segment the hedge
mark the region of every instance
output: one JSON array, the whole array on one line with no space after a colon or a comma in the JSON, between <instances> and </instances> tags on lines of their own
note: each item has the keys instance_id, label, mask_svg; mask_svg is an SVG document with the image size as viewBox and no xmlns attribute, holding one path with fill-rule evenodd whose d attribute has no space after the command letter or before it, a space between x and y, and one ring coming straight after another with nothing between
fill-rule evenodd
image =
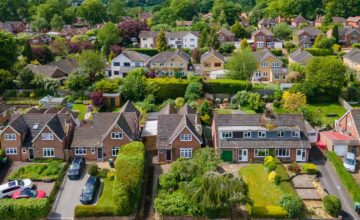
<instances>
[{"instance_id":1,"label":"hedge","mask_svg":"<svg viewBox=\"0 0 360 220\"><path fill-rule=\"evenodd\" d=\"M327 49L313 48L306 48L305 51L306 51L313 55L314 56L327 56L332 55L334 54L332 50L331 49Z\"/></svg>"},{"instance_id":2,"label":"hedge","mask_svg":"<svg viewBox=\"0 0 360 220\"><path fill-rule=\"evenodd\" d=\"M108 216L112 216L114 215L114 211L112 207L105 207L95 206L83 205L79 205L75 207L75 217L79 218L82 217L97 217Z\"/></svg>"},{"instance_id":3,"label":"hedge","mask_svg":"<svg viewBox=\"0 0 360 220\"><path fill-rule=\"evenodd\" d=\"M135 51L141 53L152 57L153 56L157 55L159 52L158 50L149 48L130 48L129 50Z\"/></svg>"},{"instance_id":4,"label":"hedge","mask_svg":"<svg viewBox=\"0 0 360 220\"><path fill-rule=\"evenodd\" d=\"M252 217L259 218L284 218L288 216L288 215L287 211L283 208L279 206L255 206L251 208L251 212L250 213Z\"/></svg>"},{"instance_id":5,"label":"hedge","mask_svg":"<svg viewBox=\"0 0 360 220\"><path fill-rule=\"evenodd\" d=\"M150 83L154 83L156 84L158 89L155 95L157 97L158 101L163 101L169 99L175 99L178 97L184 97L186 89L189 83L189 80L184 79L168 78L155 78L151 79L148 79L147 82Z\"/></svg>"},{"instance_id":6,"label":"hedge","mask_svg":"<svg viewBox=\"0 0 360 220\"><path fill-rule=\"evenodd\" d=\"M46 216L47 216L50 207L47 201L47 199L37 199L32 198L28 199L1 199L0 206L0 215L2 220L15 219L29 220L42 218Z\"/></svg>"},{"instance_id":7,"label":"hedge","mask_svg":"<svg viewBox=\"0 0 360 220\"><path fill-rule=\"evenodd\" d=\"M347 171L343 165L343 161L333 152L329 152L327 155L327 159L329 160L336 171L342 183L345 187L347 191L350 195L351 196L353 201L356 202L360 202L360 187L353 178L351 174Z\"/></svg>"},{"instance_id":8,"label":"hedge","mask_svg":"<svg viewBox=\"0 0 360 220\"><path fill-rule=\"evenodd\" d=\"M306 163L302 165L302 168L305 173L311 175L315 175L317 172L317 166L315 164L311 163Z\"/></svg>"},{"instance_id":9,"label":"hedge","mask_svg":"<svg viewBox=\"0 0 360 220\"><path fill-rule=\"evenodd\" d=\"M236 80L224 79L217 79L213 80L209 80L204 82L204 88L205 92L211 93L214 94L219 93L234 94L238 92L239 91L246 90L250 90L252 87L251 83L247 81Z\"/></svg>"}]
</instances>

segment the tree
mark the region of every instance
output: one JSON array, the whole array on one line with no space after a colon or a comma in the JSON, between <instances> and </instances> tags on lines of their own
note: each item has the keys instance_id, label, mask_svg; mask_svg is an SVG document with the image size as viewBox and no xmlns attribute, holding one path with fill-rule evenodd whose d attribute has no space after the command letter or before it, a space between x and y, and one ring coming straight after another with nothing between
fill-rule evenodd
<instances>
[{"instance_id":1,"label":"tree","mask_svg":"<svg viewBox=\"0 0 360 220\"><path fill-rule=\"evenodd\" d=\"M246 31L244 27L241 25L239 21L237 21L230 27L230 31L235 34L235 37L238 38L242 39L247 37Z\"/></svg>"},{"instance_id":2,"label":"tree","mask_svg":"<svg viewBox=\"0 0 360 220\"><path fill-rule=\"evenodd\" d=\"M120 42L120 35L119 30L116 25L110 22L108 22L98 31L97 36L97 40L100 46L103 46L106 40L107 41L108 41L109 46Z\"/></svg>"},{"instance_id":3,"label":"tree","mask_svg":"<svg viewBox=\"0 0 360 220\"><path fill-rule=\"evenodd\" d=\"M244 39L241 40L240 45L240 49L243 50L249 49L250 46L249 45L247 41L248 40L244 38Z\"/></svg>"},{"instance_id":4,"label":"tree","mask_svg":"<svg viewBox=\"0 0 360 220\"><path fill-rule=\"evenodd\" d=\"M62 37L58 36L56 36L54 40L51 43L51 48L54 54L56 54L56 56L61 56L59 57L65 58L67 56L68 52L67 44L66 40Z\"/></svg>"},{"instance_id":5,"label":"tree","mask_svg":"<svg viewBox=\"0 0 360 220\"><path fill-rule=\"evenodd\" d=\"M77 11L77 7L76 6L72 6L67 8L64 10L63 18L66 24L72 24L76 22Z\"/></svg>"},{"instance_id":6,"label":"tree","mask_svg":"<svg viewBox=\"0 0 360 220\"><path fill-rule=\"evenodd\" d=\"M47 79L43 79L43 81L44 87L46 91L51 93L55 93L55 92L60 86L60 81L55 79L49 78L45 78Z\"/></svg>"},{"instance_id":7,"label":"tree","mask_svg":"<svg viewBox=\"0 0 360 220\"><path fill-rule=\"evenodd\" d=\"M237 48L233 45L235 44L229 43L224 43L223 45L222 43L219 49L219 52L224 55L230 54Z\"/></svg>"},{"instance_id":8,"label":"tree","mask_svg":"<svg viewBox=\"0 0 360 220\"><path fill-rule=\"evenodd\" d=\"M29 15L29 13L28 13L30 5L28 0L1 0L0 9L0 21L17 21L27 19Z\"/></svg>"},{"instance_id":9,"label":"tree","mask_svg":"<svg viewBox=\"0 0 360 220\"><path fill-rule=\"evenodd\" d=\"M44 30L49 28L50 26L46 19L42 17L38 17L33 21L31 22L31 26L32 30L36 32L40 32L44 31Z\"/></svg>"},{"instance_id":10,"label":"tree","mask_svg":"<svg viewBox=\"0 0 360 220\"><path fill-rule=\"evenodd\" d=\"M8 88L12 85L14 78L12 74L8 71L3 69L0 69L0 91L2 91Z\"/></svg>"},{"instance_id":11,"label":"tree","mask_svg":"<svg viewBox=\"0 0 360 220\"><path fill-rule=\"evenodd\" d=\"M101 80L95 83L94 90L95 91L99 91L105 93L112 93L116 92L119 88L118 82L114 80L104 79Z\"/></svg>"},{"instance_id":12,"label":"tree","mask_svg":"<svg viewBox=\"0 0 360 220\"><path fill-rule=\"evenodd\" d=\"M7 32L0 30L0 69L9 69L17 60L17 59L19 52L17 45L17 41L13 35Z\"/></svg>"},{"instance_id":13,"label":"tree","mask_svg":"<svg viewBox=\"0 0 360 220\"><path fill-rule=\"evenodd\" d=\"M200 98L202 93L203 87L201 82L195 80L191 82L190 82L186 89L185 94L185 99L189 102L195 101Z\"/></svg>"},{"instance_id":14,"label":"tree","mask_svg":"<svg viewBox=\"0 0 360 220\"><path fill-rule=\"evenodd\" d=\"M174 12L175 16L180 20L192 20L193 16L196 15L198 6L196 3L196 1L186 0L171 0L170 7Z\"/></svg>"},{"instance_id":15,"label":"tree","mask_svg":"<svg viewBox=\"0 0 360 220\"><path fill-rule=\"evenodd\" d=\"M123 40L122 42L126 44L131 44L133 38L138 39L139 35L141 31L145 31L149 30L149 29L145 22L134 20L125 20L119 24L120 34Z\"/></svg>"},{"instance_id":16,"label":"tree","mask_svg":"<svg viewBox=\"0 0 360 220\"><path fill-rule=\"evenodd\" d=\"M324 36L321 33L316 39L313 47L323 49L332 49L332 47L335 43L335 39L331 37L332 38L328 38Z\"/></svg>"},{"instance_id":17,"label":"tree","mask_svg":"<svg viewBox=\"0 0 360 220\"><path fill-rule=\"evenodd\" d=\"M47 0L37 6L36 7L36 16L44 18L47 22L50 22L52 18L55 14L62 16L66 7L68 7L68 1L66 0Z\"/></svg>"},{"instance_id":18,"label":"tree","mask_svg":"<svg viewBox=\"0 0 360 220\"><path fill-rule=\"evenodd\" d=\"M200 114L200 118L203 123L207 124L211 124L212 115L212 109L209 102L206 100L199 105L198 110Z\"/></svg>"},{"instance_id":19,"label":"tree","mask_svg":"<svg viewBox=\"0 0 360 220\"><path fill-rule=\"evenodd\" d=\"M290 91L285 91L282 96L282 107L290 111L296 111L302 108L306 103L306 96L300 92L294 93L288 92Z\"/></svg>"},{"instance_id":20,"label":"tree","mask_svg":"<svg viewBox=\"0 0 360 220\"><path fill-rule=\"evenodd\" d=\"M256 59L252 52L249 50L240 50L242 51L238 52L233 53L233 54L229 60L226 68L230 71L229 72L226 76L231 79L244 80L249 80L253 73L257 68L258 64Z\"/></svg>"},{"instance_id":21,"label":"tree","mask_svg":"<svg viewBox=\"0 0 360 220\"><path fill-rule=\"evenodd\" d=\"M104 107L105 107L105 99L102 92L92 92L91 94L91 98L93 105L101 109Z\"/></svg>"},{"instance_id":22,"label":"tree","mask_svg":"<svg viewBox=\"0 0 360 220\"><path fill-rule=\"evenodd\" d=\"M262 99L261 95L258 93L250 93L248 102L250 107L250 108L256 112L263 112L263 111L265 108L265 103Z\"/></svg>"},{"instance_id":23,"label":"tree","mask_svg":"<svg viewBox=\"0 0 360 220\"><path fill-rule=\"evenodd\" d=\"M18 74L17 79L18 83L20 88L24 88L25 89L31 88L31 84L30 83L34 78L35 77L33 72L30 70L26 68L25 68Z\"/></svg>"},{"instance_id":24,"label":"tree","mask_svg":"<svg viewBox=\"0 0 360 220\"><path fill-rule=\"evenodd\" d=\"M124 95L125 99L135 101L139 101L143 99L147 93L147 90L145 78L145 73L144 69L140 68L136 68L136 69L131 70L125 78L122 87L122 94Z\"/></svg>"},{"instance_id":25,"label":"tree","mask_svg":"<svg viewBox=\"0 0 360 220\"><path fill-rule=\"evenodd\" d=\"M324 207L326 212L332 216L336 217L340 214L341 208L341 203L340 199L335 196L331 195L326 195L323 201Z\"/></svg>"},{"instance_id":26,"label":"tree","mask_svg":"<svg viewBox=\"0 0 360 220\"><path fill-rule=\"evenodd\" d=\"M103 3L99 0L84 0L80 7L78 8L78 12L79 16L83 18L91 25L92 25L103 22L105 18L106 12L106 8Z\"/></svg>"},{"instance_id":27,"label":"tree","mask_svg":"<svg viewBox=\"0 0 360 220\"><path fill-rule=\"evenodd\" d=\"M197 48L196 48L192 50L192 55L193 63L200 63L201 57L201 53L199 49Z\"/></svg>"},{"instance_id":28,"label":"tree","mask_svg":"<svg viewBox=\"0 0 360 220\"><path fill-rule=\"evenodd\" d=\"M126 15L125 6L126 8L126 2L123 0L109 0L107 6L107 13L109 17L110 20L115 23L119 22L121 19L121 17Z\"/></svg>"},{"instance_id":29,"label":"tree","mask_svg":"<svg viewBox=\"0 0 360 220\"><path fill-rule=\"evenodd\" d=\"M156 49L160 51L161 52L166 50L167 48L167 43L165 33L162 29L158 34L157 38L156 39Z\"/></svg>"},{"instance_id":30,"label":"tree","mask_svg":"<svg viewBox=\"0 0 360 220\"><path fill-rule=\"evenodd\" d=\"M86 50L79 54L77 58L78 64L82 72L88 74L90 82L92 82L96 81L104 76L105 59L104 59L102 55L99 51L90 50Z\"/></svg>"},{"instance_id":31,"label":"tree","mask_svg":"<svg viewBox=\"0 0 360 220\"><path fill-rule=\"evenodd\" d=\"M227 24L226 16L224 10L222 10L217 20L218 20L221 25L223 25Z\"/></svg>"},{"instance_id":32,"label":"tree","mask_svg":"<svg viewBox=\"0 0 360 220\"><path fill-rule=\"evenodd\" d=\"M33 58L32 53L32 49L30 44L29 41L26 41L23 49L22 54L25 58L26 56L27 62L28 62L32 61Z\"/></svg>"},{"instance_id":33,"label":"tree","mask_svg":"<svg viewBox=\"0 0 360 220\"><path fill-rule=\"evenodd\" d=\"M332 30L332 38L334 38L335 42L335 43L339 43L339 26L336 24L335 24Z\"/></svg>"},{"instance_id":34,"label":"tree","mask_svg":"<svg viewBox=\"0 0 360 220\"><path fill-rule=\"evenodd\" d=\"M62 29L65 24L64 20L63 20L62 16L57 15L56 13L51 20L50 25L51 23L51 28L54 30L58 30L58 31Z\"/></svg>"},{"instance_id":35,"label":"tree","mask_svg":"<svg viewBox=\"0 0 360 220\"><path fill-rule=\"evenodd\" d=\"M288 24L284 23L279 23L275 25L273 29L273 32L276 38L280 40L288 40L290 39L292 35L292 29Z\"/></svg>"},{"instance_id":36,"label":"tree","mask_svg":"<svg viewBox=\"0 0 360 220\"><path fill-rule=\"evenodd\" d=\"M286 195L281 197L280 202L281 207L282 207L287 210L289 219L290 218L295 218L299 217L302 213L303 205L301 199L297 196L290 196Z\"/></svg>"},{"instance_id":37,"label":"tree","mask_svg":"<svg viewBox=\"0 0 360 220\"><path fill-rule=\"evenodd\" d=\"M177 99L176 97L175 104L177 109L180 109L185 103L185 99L182 97L178 97Z\"/></svg>"},{"instance_id":38,"label":"tree","mask_svg":"<svg viewBox=\"0 0 360 220\"><path fill-rule=\"evenodd\" d=\"M88 75L83 73L71 73L67 78L65 82L65 86L68 90L75 91L80 91L86 89L86 88L89 84Z\"/></svg>"}]
</instances>

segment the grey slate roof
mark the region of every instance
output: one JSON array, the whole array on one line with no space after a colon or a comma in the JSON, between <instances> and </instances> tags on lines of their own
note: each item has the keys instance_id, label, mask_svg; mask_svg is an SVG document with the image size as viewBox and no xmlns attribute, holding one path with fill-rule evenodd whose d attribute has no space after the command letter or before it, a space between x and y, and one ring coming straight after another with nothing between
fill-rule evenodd
<instances>
[{"instance_id":1,"label":"grey slate roof","mask_svg":"<svg viewBox=\"0 0 360 220\"><path fill-rule=\"evenodd\" d=\"M140 116L140 111L134 106L133 102L132 102L128 100L121 108L120 112L135 112L137 117L139 118Z\"/></svg>"},{"instance_id":2,"label":"grey slate roof","mask_svg":"<svg viewBox=\"0 0 360 220\"><path fill-rule=\"evenodd\" d=\"M134 62L147 62L151 57L147 55L134 51L127 50L125 51L121 54L125 56L129 59Z\"/></svg>"},{"instance_id":3,"label":"grey slate roof","mask_svg":"<svg viewBox=\"0 0 360 220\"><path fill-rule=\"evenodd\" d=\"M294 18L293 22L300 23L308 23L308 21L302 16L301 15L297 16L296 18Z\"/></svg>"},{"instance_id":4,"label":"grey slate roof","mask_svg":"<svg viewBox=\"0 0 360 220\"><path fill-rule=\"evenodd\" d=\"M269 57L273 57L277 59L278 61L282 63L282 61L276 56L269 51L265 49L262 50L253 52L253 53L256 58L257 62L260 62L264 60Z\"/></svg>"},{"instance_id":5,"label":"grey slate roof","mask_svg":"<svg viewBox=\"0 0 360 220\"><path fill-rule=\"evenodd\" d=\"M14 130L21 134L25 133L28 129L28 127L24 118L23 115L19 115L18 117L14 118L14 120L12 120L9 124Z\"/></svg>"},{"instance_id":6,"label":"grey slate roof","mask_svg":"<svg viewBox=\"0 0 360 220\"><path fill-rule=\"evenodd\" d=\"M266 36L274 36L274 34L270 31L265 28L260 28L262 29L257 30L251 33L253 34L250 35L254 36L259 35L257 34L262 33Z\"/></svg>"},{"instance_id":7,"label":"grey slate roof","mask_svg":"<svg viewBox=\"0 0 360 220\"><path fill-rule=\"evenodd\" d=\"M160 110L158 114L176 114L177 112L174 106L170 103L167 104Z\"/></svg>"},{"instance_id":8,"label":"grey slate roof","mask_svg":"<svg viewBox=\"0 0 360 220\"><path fill-rule=\"evenodd\" d=\"M312 26L308 27L304 27L301 29L295 32L295 35L300 35L304 33L306 33L312 36L316 36L322 33L322 31L314 27L310 27Z\"/></svg>"},{"instance_id":9,"label":"grey slate roof","mask_svg":"<svg viewBox=\"0 0 360 220\"><path fill-rule=\"evenodd\" d=\"M12 108L13 107L9 105L4 102L0 102L0 114L1 114L6 111Z\"/></svg>"},{"instance_id":10,"label":"grey slate roof","mask_svg":"<svg viewBox=\"0 0 360 220\"><path fill-rule=\"evenodd\" d=\"M218 32L219 34L220 32L230 37L234 37L236 35L230 31L229 30L225 28L221 28Z\"/></svg>"},{"instance_id":11,"label":"grey slate roof","mask_svg":"<svg viewBox=\"0 0 360 220\"><path fill-rule=\"evenodd\" d=\"M54 116L47 124L50 129L62 140L64 139L66 135L62 126L62 123L61 123L59 118L58 115L54 115Z\"/></svg>"},{"instance_id":12,"label":"grey slate roof","mask_svg":"<svg viewBox=\"0 0 360 220\"><path fill-rule=\"evenodd\" d=\"M48 65L52 66L56 66L57 67L65 73L68 74L75 72L77 70L78 66L76 59L61 59L61 60L49 63Z\"/></svg>"},{"instance_id":13,"label":"grey slate roof","mask_svg":"<svg viewBox=\"0 0 360 220\"><path fill-rule=\"evenodd\" d=\"M178 50L174 51L165 51L158 54L153 57L148 61L151 62L157 62L155 63L161 62L165 62L170 59L174 56L177 55L183 59L184 61L189 62L190 58L190 56L183 51L181 50Z\"/></svg>"},{"instance_id":14,"label":"grey slate roof","mask_svg":"<svg viewBox=\"0 0 360 220\"><path fill-rule=\"evenodd\" d=\"M225 62L224 56L217 51L213 49L210 50L201 55L201 57L200 62L202 63L203 62L212 56L215 56L216 57L223 62Z\"/></svg>"},{"instance_id":15,"label":"grey slate roof","mask_svg":"<svg viewBox=\"0 0 360 220\"><path fill-rule=\"evenodd\" d=\"M196 130L196 129L192 123L188 118L186 115L182 115L182 118L178 125L171 135L168 140L168 143L171 143L171 140L174 140L181 131L186 127L193 133L198 140L201 140L201 137Z\"/></svg>"},{"instance_id":16,"label":"grey slate roof","mask_svg":"<svg viewBox=\"0 0 360 220\"><path fill-rule=\"evenodd\" d=\"M290 54L290 58L294 61L299 63L306 64L305 60L314 56L312 55L308 52L300 48L298 49L292 53Z\"/></svg>"},{"instance_id":17,"label":"grey slate roof","mask_svg":"<svg viewBox=\"0 0 360 220\"><path fill-rule=\"evenodd\" d=\"M353 62L356 63L360 64L360 49L356 48L353 48L353 49L346 54L345 54L343 58L346 59L348 59Z\"/></svg>"},{"instance_id":18,"label":"grey slate roof","mask_svg":"<svg viewBox=\"0 0 360 220\"><path fill-rule=\"evenodd\" d=\"M33 73L42 75L43 76L46 78L61 78L65 77L66 74L56 66L48 65L37 65L29 64L25 67L28 69L32 71ZM59 77L55 77L55 73L59 72L61 76Z\"/></svg>"},{"instance_id":19,"label":"grey slate roof","mask_svg":"<svg viewBox=\"0 0 360 220\"><path fill-rule=\"evenodd\" d=\"M192 114L196 114L196 110L195 110L190 106L186 103L185 103L183 107L182 107L178 110L177 114L185 115Z\"/></svg>"}]
</instances>

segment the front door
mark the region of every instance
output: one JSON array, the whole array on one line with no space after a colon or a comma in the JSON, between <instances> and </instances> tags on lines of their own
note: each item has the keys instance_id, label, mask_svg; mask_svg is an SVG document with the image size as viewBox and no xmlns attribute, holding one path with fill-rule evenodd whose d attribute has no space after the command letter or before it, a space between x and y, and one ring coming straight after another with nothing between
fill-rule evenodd
<instances>
[{"instance_id":1,"label":"front door","mask_svg":"<svg viewBox=\"0 0 360 220\"><path fill-rule=\"evenodd\" d=\"M238 161L240 162L244 162L248 161L248 149L239 149L238 152Z\"/></svg>"},{"instance_id":2,"label":"front door","mask_svg":"<svg viewBox=\"0 0 360 220\"><path fill-rule=\"evenodd\" d=\"M103 148L101 147L99 148L97 148L97 160L103 160Z\"/></svg>"},{"instance_id":3,"label":"front door","mask_svg":"<svg viewBox=\"0 0 360 220\"><path fill-rule=\"evenodd\" d=\"M172 159L172 150L166 150L166 159L167 161L171 161Z\"/></svg>"},{"instance_id":4,"label":"front door","mask_svg":"<svg viewBox=\"0 0 360 220\"><path fill-rule=\"evenodd\" d=\"M28 151L29 155L28 159L30 160L28 161L33 161L34 159L34 149L33 148L29 148Z\"/></svg>"},{"instance_id":5,"label":"front door","mask_svg":"<svg viewBox=\"0 0 360 220\"><path fill-rule=\"evenodd\" d=\"M306 150L304 149L297 149L296 152L296 161L301 161L299 162L306 161Z\"/></svg>"}]
</instances>

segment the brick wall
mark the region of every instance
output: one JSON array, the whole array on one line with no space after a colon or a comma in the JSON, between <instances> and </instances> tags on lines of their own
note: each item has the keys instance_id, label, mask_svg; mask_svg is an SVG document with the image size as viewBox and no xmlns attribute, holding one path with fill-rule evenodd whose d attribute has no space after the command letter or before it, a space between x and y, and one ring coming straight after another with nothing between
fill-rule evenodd
<instances>
[{"instance_id":1,"label":"brick wall","mask_svg":"<svg viewBox=\"0 0 360 220\"><path fill-rule=\"evenodd\" d=\"M180 135L183 134L192 134L186 127L175 139L172 143L173 153L172 161L173 159L173 161L180 157L180 148L192 148L193 150L193 155L197 149L201 148L201 145L194 135L192 137L192 141L180 141Z\"/></svg>"},{"instance_id":2,"label":"brick wall","mask_svg":"<svg viewBox=\"0 0 360 220\"><path fill-rule=\"evenodd\" d=\"M122 132L124 131L120 128L116 126L115 126L107 136L104 140L103 143L104 148L103 151L104 155L104 159L107 160L110 158L112 158L112 148L115 147L120 147L127 144L131 142L131 139L128 138L124 132L123 135L123 139L111 139L111 132Z\"/></svg>"},{"instance_id":3,"label":"brick wall","mask_svg":"<svg viewBox=\"0 0 360 220\"><path fill-rule=\"evenodd\" d=\"M33 144L34 150L34 154L35 158L43 158L43 149L46 148L54 148L55 152L55 158L64 159L65 159L64 149L65 145L65 141L64 140L62 141L57 138L55 134L52 135L54 135L54 139L52 140L42 140L42 133L53 133L51 130L46 127L44 129L34 141Z\"/></svg>"},{"instance_id":4,"label":"brick wall","mask_svg":"<svg viewBox=\"0 0 360 220\"><path fill-rule=\"evenodd\" d=\"M10 160L17 161L21 160L21 151L20 147L22 143L22 136L18 135L12 128L8 127L3 131L3 132L1 136L0 137L1 148L5 150L5 148L16 148L17 150L17 155L6 155L8 156ZM4 133L5 134L7 133L12 133L16 134L16 140L12 141L5 141Z\"/></svg>"}]
</instances>

